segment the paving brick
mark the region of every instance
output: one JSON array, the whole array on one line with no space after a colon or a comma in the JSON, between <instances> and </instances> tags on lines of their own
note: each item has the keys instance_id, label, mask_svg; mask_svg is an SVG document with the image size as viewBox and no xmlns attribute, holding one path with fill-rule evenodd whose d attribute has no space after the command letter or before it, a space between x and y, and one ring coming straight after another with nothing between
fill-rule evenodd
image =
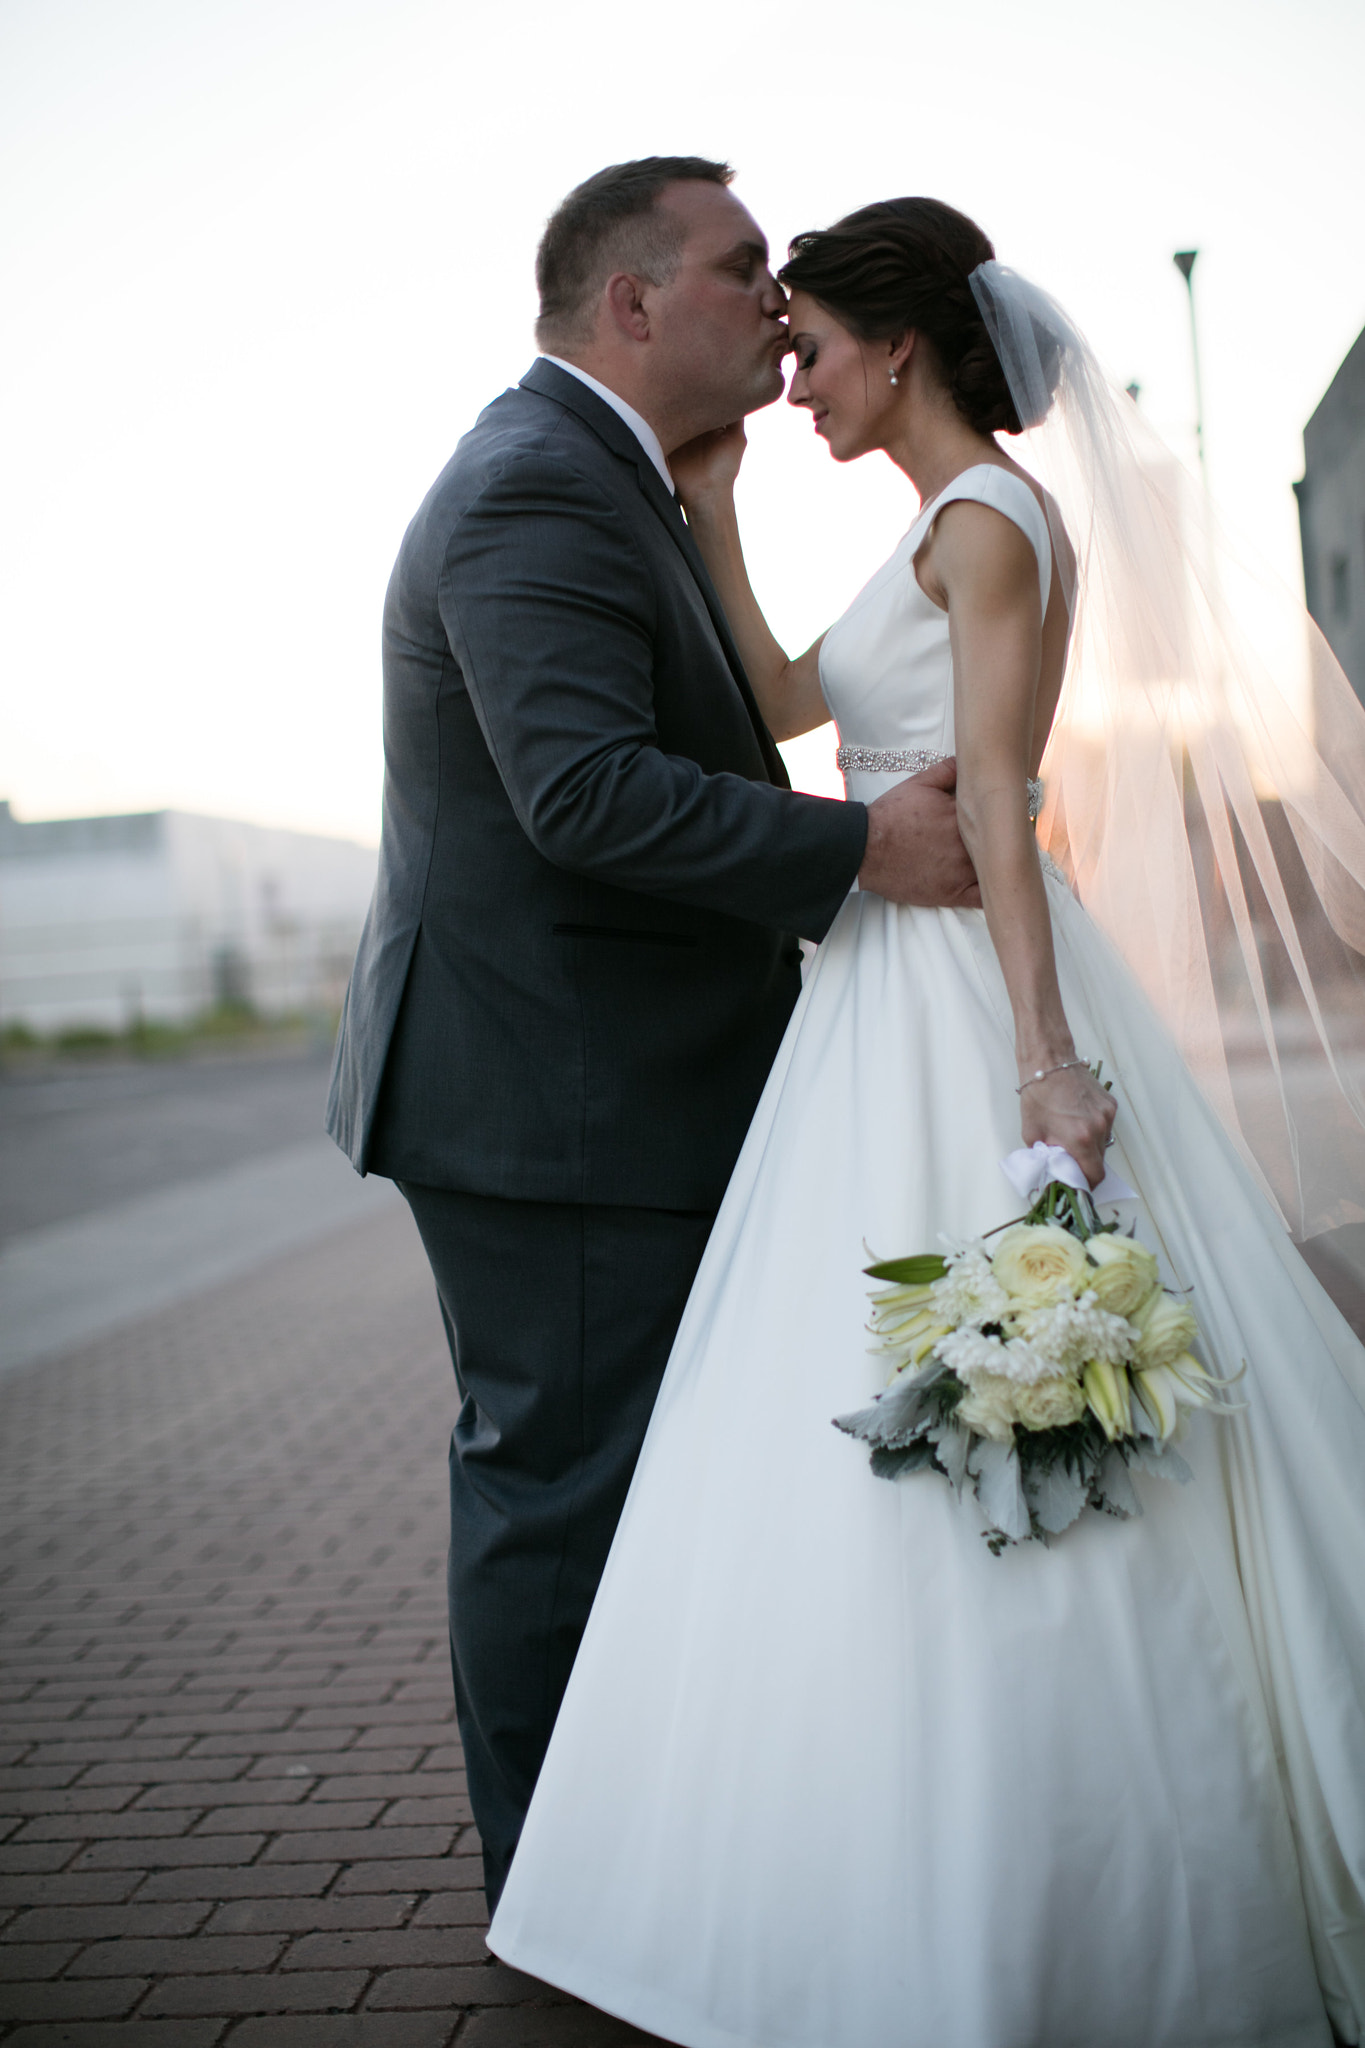
<instances>
[{"instance_id":1,"label":"paving brick","mask_svg":"<svg viewBox=\"0 0 1365 2048\"><path fill-rule=\"evenodd\" d=\"M0 1814L47 1818L60 1815L86 1817L96 1814L115 1814L133 1798L132 1790L125 1786L82 1786L64 1789L36 1787L30 1790L8 1790L0 1794Z\"/></svg>"},{"instance_id":2,"label":"paving brick","mask_svg":"<svg viewBox=\"0 0 1365 2048\"><path fill-rule=\"evenodd\" d=\"M337 1862L305 1864L283 1864L267 1868L256 1863L242 1868L215 1866L156 1871L146 1875L137 1894L138 1903L203 1899L212 1900L284 1896L303 1898L319 1895L333 1882L341 1866Z\"/></svg>"},{"instance_id":3,"label":"paving brick","mask_svg":"<svg viewBox=\"0 0 1365 2048\"><path fill-rule=\"evenodd\" d=\"M322 1727L348 1720L358 1709L368 1710L361 1719L380 1709L386 1718L397 1711L400 1703L389 1701L393 1681L383 1678L355 1684L328 1682L326 1675L310 1680L305 1672L271 1673L272 1683L261 1682L248 1693L241 1704L246 1711L270 1711L286 1700L304 1709L299 1725ZM420 1718L414 1711L408 1718Z\"/></svg>"},{"instance_id":4,"label":"paving brick","mask_svg":"<svg viewBox=\"0 0 1365 2048\"><path fill-rule=\"evenodd\" d=\"M154 1976L204 1974L268 1969L277 1961L285 1944L281 1937L271 1936L214 1937L197 1935L186 1939L118 1939L96 1943L84 1950L66 1974L72 1978L141 1975Z\"/></svg>"},{"instance_id":5,"label":"paving brick","mask_svg":"<svg viewBox=\"0 0 1365 2048\"><path fill-rule=\"evenodd\" d=\"M279 2012L345 2012L354 2008L367 1981L364 1971L352 1969L304 1973L190 1977L165 1980L154 1987L142 2008L149 2017L175 2014L250 2015Z\"/></svg>"},{"instance_id":6,"label":"paving brick","mask_svg":"<svg viewBox=\"0 0 1365 2048\"><path fill-rule=\"evenodd\" d=\"M7 1941L0 1944L0 1980L7 1981L41 1980L57 1976L77 1950L77 1946L69 1942Z\"/></svg>"},{"instance_id":7,"label":"paving brick","mask_svg":"<svg viewBox=\"0 0 1365 2048\"><path fill-rule=\"evenodd\" d=\"M191 1836L153 1840L113 1840L97 1842L77 1855L72 1867L78 1869L138 1868L147 1871L185 1866L248 1863L259 1851L266 1838L258 1834Z\"/></svg>"},{"instance_id":8,"label":"paving brick","mask_svg":"<svg viewBox=\"0 0 1365 2048\"><path fill-rule=\"evenodd\" d=\"M145 2020L44 2023L22 2026L6 2038L6 2048L214 2048L225 2032L227 2022L214 2018L197 2020Z\"/></svg>"},{"instance_id":9,"label":"paving brick","mask_svg":"<svg viewBox=\"0 0 1365 2048\"><path fill-rule=\"evenodd\" d=\"M495 1961L480 1966L440 1968L399 1968L381 1974L372 1985L366 2003L368 2009L444 2009L499 2005L518 2005L537 2001L553 2003L564 2001L568 1995Z\"/></svg>"},{"instance_id":10,"label":"paving brick","mask_svg":"<svg viewBox=\"0 0 1365 2048\"><path fill-rule=\"evenodd\" d=\"M138 1786L187 1786L202 1783L219 1787L236 1779L246 1768L243 1758L179 1756L162 1760L129 1759L102 1762L87 1770L81 1785ZM210 1795L216 1800L225 1796L220 1788Z\"/></svg>"},{"instance_id":11,"label":"paving brick","mask_svg":"<svg viewBox=\"0 0 1365 2048\"><path fill-rule=\"evenodd\" d=\"M444 1744L432 1747L426 1752L421 1767L422 1771L449 1771L464 1776L464 1760L462 1748L457 1744Z\"/></svg>"},{"instance_id":12,"label":"paving brick","mask_svg":"<svg viewBox=\"0 0 1365 2048\"><path fill-rule=\"evenodd\" d=\"M40 1714L7 1710L0 1714L0 1739L8 1743L30 1743L53 1739L60 1731L76 1735L80 1724L73 1725L76 1703L69 1703L64 1707L55 1706ZM115 1724L110 1733L127 1733L129 1725L125 1720L121 1725Z\"/></svg>"},{"instance_id":13,"label":"paving brick","mask_svg":"<svg viewBox=\"0 0 1365 2048\"><path fill-rule=\"evenodd\" d=\"M44 1874L58 1871L71 1859L74 1845L70 1840L23 1843L5 1842L0 1848L0 1874Z\"/></svg>"},{"instance_id":14,"label":"paving brick","mask_svg":"<svg viewBox=\"0 0 1365 2048\"><path fill-rule=\"evenodd\" d=\"M465 1786L451 1774L409 1772L319 1774L310 1795L313 1803L328 1802L350 1798L370 1798L384 1801L420 1798L430 1801L464 1798Z\"/></svg>"},{"instance_id":15,"label":"paving brick","mask_svg":"<svg viewBox=\"0 0 1365 2048\"><path fill-rule=\"evenodd\" d=\"M115 1763L149 1761L154 1762L183 1755L191 1739L184 1735L173 1737L125 1737L118 1740L75 1739L46 1742L36 1745L32 1752L34 1760L43 1763L93 1763L102 1768Z\"/></svg>"},{"instance_id":16,"label":"paving brick","mask_svg":"<svg viewBox=\"0 0 1365 2048\"><path fill-rule=\"evenodd\" d=\"M241 2023L231 2034L232 2048L446 2048L454 2039L459 2017L443 2012L420 2014L383 2014L369 2012L320 2018L302 2016L254 2018Z\"/></svg>"},{"instance_id":17,"label":"paving brick","mask_svg":"<svg viewBox=\"0 0 1365 2048\"><path fill-rule=\"evenodd\" d=\"M126 1900L139 1883L139 1873L125 1871L98 1873L81 1871L19 1876L0 1876L0 1906L35 1907L48 1904L105 1903Z\"/></svg>"},{"instance_id":18,"label":"paving brick","mask_svg":"<svg viewBox=\"0 0 1365 2048\"><path fill-rule=\"evenodd\" d=\"M660 2039L581 2004L491 2009L471 2015L458 2035L459 2048L654 2048Z\"/></svg>"},{"instance_id":19,"label":"paving brick","mask_svg":"<svg viewBox=\"0 0 1365 2048\"><path fill-rule=\"evenodd\" d=\"M380 1825L383 1829L424 1824L443 1824L453 1828L467 1827L472 1821L472 1809L465 1795L431 1793L397 1800L383 1812ZM320 1790L309 1804L318 1805L322 1803Z\"/></svg>"},{"instance_id":20,"label":"paving brick","mask_svg":"<svg viewBox=\"0 0 1365 2048\"><path fill-rule=\"evenodd\" d=\"M361 2011L369 1973L468 1968L492 1985L479 1953L481 1925L462 1772L452 1717L443 1612L444 1460L437 1454L454 1404L428 1277L406 1215L392 1228L366 1225L0 1384L0 1457L23 1445L7 1500L3 1654L27 1693L8 1713L17 1734L0 1746L0 1792L11 1790L11 1877L0 1881L0 1951L12 1966L63 1972L23 1988L74 2002L11 2016L31 2041L163 2042L164 2047L447 2048L460 2019L454 2006ZM466 1892L468 1910L411 1927L422 1894Z\"/></svg>"},{"instance_id":21,"label":"paving brick","mask_svg":"<svg viewBox=\"0 0 1365 2048\"><path fill-rule=\"evenodd\" d=\"M381 1859L368 1857L348 1863L337 1882L336 1893L343 1896L366 1892L387 1892L397 1890L428 1891L478 1887L481 1894L483 1882L482 1861L449 1857ZM371 1837L370 1848L378 1846Z\"/></svg>"},{"instance_id":22,"label":"paving brick","mask_svg":"<svg viewBox=\"0 0 1365 2048\"><path fill-rule=\"evenodd\" d=\"M0 1985L0 2020L51 2021L74 2019L121 2018L131 2011L148 1989L147 1979L122 1978L93 1982L11 1983Z\"/></svg>"},{"instance_id":23,"label":"paving brick","mask_svg":"<svg viewBox=\"0 0 1365 2048\"><path fill-rule=\"evenodd\" d=\"M443 1857L455 1839L455 1829L450 1827L414 1827L388 1830L346 1829L276 1834L266 1849L263 1861L270 1862L301 1860L330 1854L343 1859L370 1857L377 1851L388 1851L393 1859Z\"/></svg>"},{"instance_id":24,"label":"paving brick","mask_svg":"<svg viewBox=\"0 0 1365 2048\"><path fill-rule=\"evenodd\" d=\"M324 1742L304 1746L298 1754L276 1752L256 1758L246 1774L251 1782L267 1781L297 1771L325 1781L353 1776L405 1778L418 1775L418 1766L425 1753L420 1747L387 1751L364 1751L336 1750Z\"/></svg>"},{"instance_id":25,"label":"paving brick","mask_svg":"<svg viewBox=\"0 0 1365 2048\"><path fill-rule=\"evenodd\" d=\"M287 1805L301 1800L309 1790L310 1780L286 1778L271 1782L266 1789L259 1782L209 1783L199 1781L159 1783L149 1786L137 1802L137 1811L170 1810L193 1808L222 1814L229 1808L244 1808L254 1804L258 1813L266 1808ZM202 1764L227 1760L199 1759ZM274 1825L272 1821L259 1821L258 1826Z\"/></svg>"},{"instance_id":26,"label":"paving brick","mask_svg":"<svg viewBox=\"0 0 1365 2048\"><path fill-rule=\"evenodd\" d=\"M276 1834L368 1829L378 1818L385 1803L380 1799L327 1804L315 1811L311 1801L302 1808L271 1792L267 1804L215 1807L198 1824L195 1832L212 1833L265 1830ZM299 1783L299 1794L308 1789L307 1780Z\"/></svg>"},{"instance_id":27,"label":"paving brick","mask_svg":"<svg viewBox=\"0 0 1365 2048\"><path fill-rule=\"evenodd\" d=\"M412 1925L425 1927L468 1926L487 1929L489 1918L481 1887L464 1890L435 1892L426 1898L413 1916Z\"/></svg>"},{"instance_id":28,"label":"paving brick","mask_svg":"<svg viewBox=\"0 0 1365 2048\"><path fill-rule=\"evenodd\" d=\"M182 1710L143 1719L137 1726L138 1735L170 1736L177 1734L200 1736L221 1733L260 1735L284 1730L297 1718L297 1709L280 1708L275 1710L258 1710L254 1712L210 1714L198 1711Z\"/></svg>"},{"instance_id":29,"label":"paving brick","mask_svg":"<svg viewBox=\"0 0 1365 2048\"><path fill-rule=\"evenodd\" d=\"M416 1893L360 1894L350 1897L238 1900L220 1904L205 1928L207 1934L223 1934L280 1932L302 1934L332 1930L397 1929L407 1921L417 1902Z\"/></svg>"},{"instance_id":30,"label":"paving brick","mask_svg":"<svg viewBox=\"0 0 1365 2048\"><path fill-rule=\"evenodd\" d=\"M280 1969L360 1967L370 1970L406 1967L424 1968L484 1963L488 1957L481 1929L450 1927L442 1928L318 1932L302 1936L289 1947L280 1963Z\"/></svg>"},{"instance_id":31,"label":"paving brick","mask_svg":"<svg viewBox=\"0 0 1365 2048\"><path fill-rule=\"evenodd\" d=\"M81 1773L82 1765L75 1763L42 1765L28 1764L0 1767L0 1803L7 1812L16 1810L5 1795L14 1792L25 1792L39 1789L46 1790L66 1787Z\"/></svg>"},{"instance_id":32,"label":"paving brick","mask_svg":"<svg viewBox=\"0 0 1365 2048\"><path fill-rule=\"evenodd\" d=\"M397 1743L408 1743L426 1746L450 1743L454 1734L453 1706L450 1716L440 1720L433 1718L421 1723L392 1726L382 1722L366 1726L360 1730L354 1747L358 1750L370 1748L385 1749Z\"/></svg>"},{"instance_id":33,"label":"paving brick","mask_svg":"<svg viewBox=\"0 0 1365 2048\"><path fill-rule=\"evenodd\" d=\"M27 1821L17 1841L81 1841L97 1833L105 1840L139 1840L178 1836L190 1826L189 1816L177 1811L162 1812L115 1811L99 1813L97 1825L95 1816L86 1812L58 1812L41 1814Z\"/></svg>"},{"instance_id":34,"label":"paving brick","mask_svg":"<svg viewBox=\"0 0 1365 2048\"><path fill-rule=\"evenodd\" d=\"M192 1756L257 1757L267 1746L274 1757L289 1757L296 1753L306 1755L320 1747L317 1731L288 1728L272 1732L267 1743L260 1740L254 1732L228 1728L203 1735L193 1743ZM355 1727L329 1729L324 1741L329 1752L353 1740L361 1731Z\"/></svg>"},{"instance_id":35,"label":"paving brick","mask_svg":"<svg viewBox=\"0 0 1365 2048\"><path fill-rule=\"evenodd\" d=\"M206 1901L177 1904L60 1906L38 1907L17 1915L5 1929L2 1944L14 1940L83 1942L138 1937L174 1937L190 1934L205 1921L211 1909Z\"/></svg>"}]
</instances>

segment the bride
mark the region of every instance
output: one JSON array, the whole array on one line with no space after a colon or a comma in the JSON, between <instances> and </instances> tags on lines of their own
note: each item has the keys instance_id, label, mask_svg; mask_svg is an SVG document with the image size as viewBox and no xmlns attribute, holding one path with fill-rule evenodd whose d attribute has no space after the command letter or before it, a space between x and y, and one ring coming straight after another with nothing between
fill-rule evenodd
<instances>
[{"instance_id":1,"label":"bride","mask_svg":"<svg viewBox=\"0 0 1365 2048\"><path fill-rule=\"evenodd\" d=\"M1331 898L1323 927L1360 935L1359 817L1321 795L1339 769L1256 739L1274 720L1240 668L1232 703L1217 576L1196 562L1172 614L1184 661L1175 685L1157 585L1204 543L1160 522L1165 483L1065 315L996 261L982 231L940 202L901 198L799 239L786 268L797 404L840 462L883 449L916 486L920 513L890 558L815 648L789 661L768 630L747 581L732 501L742 427L685 450L674 475L771 730L785 738L836 718L849 794L863 798L955 754L961 829L981 879L982 911L903 908L854 892L816 956L707 1248L490 1940L504 1960L687 2048L1319 2048L1363 2038L1365 1980L1365 1354L1292 1245L1281 1218L1358 1170L1349 1083L1322 1062L1342 1101L1296 1154L1292 1081L1258 1094L1207 1027L1219 975L1255 989L1276 942L1303 965L1297 986L1325 1044L1332 1028L1299 942L1312 920L1260 862L1267 780L1278 766L1303 868ZM998 1162L1021 1138L1065 1146L1096 1185L1108 1156L1139 1194L1129 1215L1171 1286L1191 1287L1211 1366L1243 1376L1241 1412L1190 1420L1187 1487L1137 1474L1141 1518L1086 1516L1056 1543L989 1552L978 1507L931 1472L885 1484L831 1419L877 1391L864 1333L864 1239L885 1257L983 1233L1017 1211ZM1047 492L995 440L1045 420L1063 435ZM1247 1044L1275 1021L1235 989L1225 1008ZM1047 786L1042 859L1030 819L1045 748ZM1234 816L1251 867L1226 856Z\"/></svg>"}]
</instances>

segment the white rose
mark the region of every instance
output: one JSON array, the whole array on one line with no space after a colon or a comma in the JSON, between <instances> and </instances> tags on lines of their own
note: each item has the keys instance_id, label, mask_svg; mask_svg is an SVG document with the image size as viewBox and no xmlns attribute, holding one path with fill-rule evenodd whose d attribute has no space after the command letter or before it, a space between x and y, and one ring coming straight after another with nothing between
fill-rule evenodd
<instances>
[{"instance_id":1,"label":"white rose","mask_svg":"<svg viewBox=\"0 0 1365 2048\"><path fill-rule=\"evenodd\" d=\"M1113 1233L1103 1233L1090 1238L1086 1247L1088 1257L1099 1270L1086 1275L1088 1286L1095 1294L1101 1308L1112 1314L1131 1318L1159 1285L1158 1262L1152 1253L1132 1239Z\"/></svg>"},{"instance_id":2,"label":"white rose","mask_svg":"<svg viewBox=\"0 0 1365 2048\"><path fill-rule=\"evenodd\" d=\"M991 1259L996 1280L1014 1300L1037 1306L1074 1297L1089 1282L1085 1247L1081 1240L1054 1224L1018 1224L1003 1233Z\"/></svg>"},{"instance_id":3,"label":"white rose","mask_svg":"<svg viewBox=\"0 0 1365 2048\"><path fill-rule=\"evenodd\" d=\"M1140 1369L1168 1366L1187 1351L1198 1335L1197 1321L1191 1309L1182 1301L1163 1291L1156 1291L1133 1318L1137 1333L1133 1364Z\"/></svg>"},{"instance_id":4,"label":"white rose","mask_svg":"<svg viewBox=\"0 0 1365 2048\"><path fill-rule=\"evenodd\" d=\"M1087 1405L1085 1393L1078 1380L1055 1378L1017 1389L1017 1415L1020 1425L1033 1431L1067 1426L1081 1419Z\"/></svg>"},{"instance_id":5,"label":"white rose","mask_svg":"<svg viewBox=\"0 0 1365 2048\"><path fill-rule=\"evenodd\" d=\"M1011 1380L982 1373L975 1379L955 1411L956 1419L965 1427L983 1436L999 1442L1011 1442L1017 1412L1016 1401L1019 1390Z\"/></svg>"}]
</instances>

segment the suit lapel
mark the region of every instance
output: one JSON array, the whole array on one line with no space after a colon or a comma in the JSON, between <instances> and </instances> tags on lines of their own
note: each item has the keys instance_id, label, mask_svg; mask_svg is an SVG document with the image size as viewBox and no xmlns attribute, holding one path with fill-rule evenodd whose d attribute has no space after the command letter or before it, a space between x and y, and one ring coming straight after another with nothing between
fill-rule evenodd
<instances>
[{"instance_id":1,"label":"suit lapel","mask_svg":"<svg viewBox=\"0 0 1365 2048\"><path fill-rule=\"evenodd\" d=\"M586 423L618 457L632 465L642 492L676 544L700 592L756 734L771 781L782 787L791 787L784 762L760 714L724 609L680 508L630 427L585 384L541 358L521 380L522 385L567 407Z\"/></svg>"}]
</instances>

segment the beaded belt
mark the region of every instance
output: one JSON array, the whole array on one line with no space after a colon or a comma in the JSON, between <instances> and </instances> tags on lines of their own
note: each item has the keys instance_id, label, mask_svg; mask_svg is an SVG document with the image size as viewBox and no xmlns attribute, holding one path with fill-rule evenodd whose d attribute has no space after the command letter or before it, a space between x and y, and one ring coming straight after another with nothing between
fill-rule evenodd
<instances>
[{"instance_id":1,"label":"beaded belt","mask_svg":"<svg viewBox=\"0 0 1365 2048\"><path fill-rule=\"evenodd\" d=\"M925 749L878 749L841 745L836 752L836 765L843 774L854 772L916 774L949 758L946 754ZM1044 792L1041 780L1029 777L1027 783L1029 817L1036 820L1041 810Z\"/></svg>"}]
</instances>

